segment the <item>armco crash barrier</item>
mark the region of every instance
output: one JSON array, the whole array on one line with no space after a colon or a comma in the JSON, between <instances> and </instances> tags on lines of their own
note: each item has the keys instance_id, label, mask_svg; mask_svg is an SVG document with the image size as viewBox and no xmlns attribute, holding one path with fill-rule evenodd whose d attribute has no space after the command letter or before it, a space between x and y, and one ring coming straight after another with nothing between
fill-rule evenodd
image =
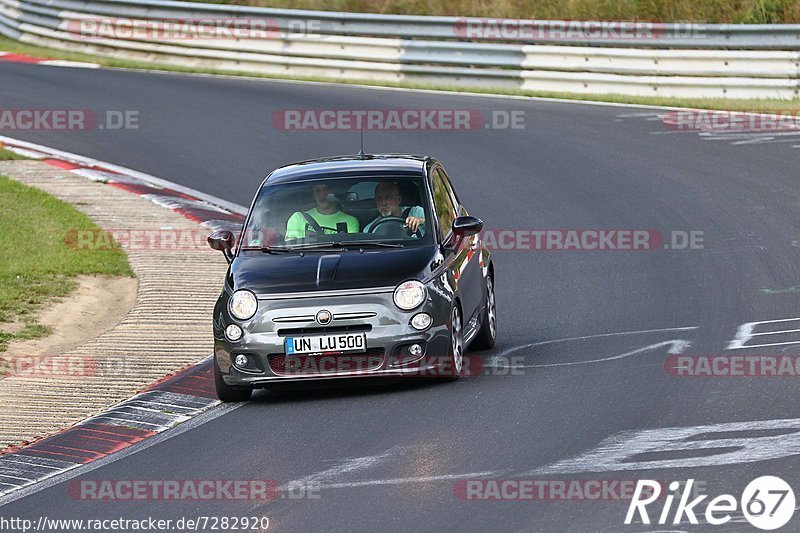
<instances>
[{"instance_id":1,"label":"armco crash barrier","mask_svg":"<svg viewBox=\"0 0 800 533\"><path fill-rule=\"evenodd\" d=\"M67 50L158 63L261 74L466 87L510 88L537 91L650 96L734 98L792 98L799 95L800 25L735 25L667 24L577 21L539 21L363 14L262 8L157 0L0 0L0 34L23 42Z\"/></svg>"}]
</instances>

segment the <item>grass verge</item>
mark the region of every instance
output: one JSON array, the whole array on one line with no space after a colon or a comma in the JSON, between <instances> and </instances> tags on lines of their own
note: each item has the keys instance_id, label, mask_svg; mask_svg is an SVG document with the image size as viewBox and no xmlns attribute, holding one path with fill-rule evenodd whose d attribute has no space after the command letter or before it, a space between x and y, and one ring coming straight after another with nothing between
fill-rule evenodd
<instances>
[{"instance_id":1,"label":"grass verge","mask_svg":"<svg viewBox=\"0 0 800 533\"><path fill-rule=\"evenodd\" d=\"M18 42L4 37L0 37L0 50L35 56L76 61L97 63L108 67L170 72L220 75L272 79L322 82L382 87L391 87L430 90L468 92L466 93L520 96L586 101L707 109L754 112L800 112L800 99L787 100L769 99L703 99L652 97L642 97L622 95L589 95L570 93L505 89L465 88L436 85L382 82L372 82L360 80L339 80L309 77L294 77L274 75L262 75L250 73L212 69L198 69L178 66L127 60L72 52L67 52Z\"/></svg>"},{"instance_id":2,"label":"grass verge","mask_svg":"<svg viewBox=\"0 0 800 533\"><path fill-rule=\"evenodd\" d=\"M794 0L565 0L440 0L203 0L192 0L221 4L233 4L254 6L335 11L421 15L430 15L551 19L596 20L655 20L663 22L776 23L796 23L800 21L800 5Z\"/></svg>"},{"instance_id":3,"label":"grass verge","mask_svg":"<svg viewBox=\"0 0 800 533\"><path fill-rule=\"evenodd\" d=\"M2 148L2 145L0 145L0 161L17 160L25 160L29 158L15 153L6 149Z\"/></svg>"},{"instance_id":4,"label":"grass verge","mask_svg":"<svg viewBox=\"0 0 800 533\"><path fill-rule=\"evenodd\" d=\"M19 183L4 176L0 176L0 352L5 350L9 341L37 338L47 334L48 328L36 322L36 312L46 304L69 294L76 287L72 277L82 274L97 274L113 276L134 276L123 251L119 249L85 251L69 247L65 238L71 230L100 230L89 218L66 203L39 190Z\"/></svg>"}]
</instances>

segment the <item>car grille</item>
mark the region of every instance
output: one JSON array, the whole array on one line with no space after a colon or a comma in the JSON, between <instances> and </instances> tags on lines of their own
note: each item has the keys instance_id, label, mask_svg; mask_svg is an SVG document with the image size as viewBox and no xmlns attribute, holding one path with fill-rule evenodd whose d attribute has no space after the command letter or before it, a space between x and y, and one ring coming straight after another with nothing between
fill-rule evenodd
<instances>
[{"instance_id":1,"label":"car grille","mask_svg":"<svg viewBox=\"0 0 800 533\"><path fill-rule=\"evenodd\" d=\"M320 375L347 372L367 372L379 369L383 363L385 348L368 348L365 352L357 353L331 354L319 354L299 355L287 357L284 353L268 354L267 359L274 374L286 376L293 375Z\"/></svg>"},{"instance_id":2,"label":"car grille","mask_svg":"<svg viewBox=\"0 0 800 533\"><path fill-rule=\"evenodd\" d=\"M343 333L368 332L372 330L372 325L366 324L357 324L359 325L339 326L309 327L301 328L284 328L277 331L278 336L284 337L291 336L316 335L323 335Z\"/></svg>"}]
</instances>

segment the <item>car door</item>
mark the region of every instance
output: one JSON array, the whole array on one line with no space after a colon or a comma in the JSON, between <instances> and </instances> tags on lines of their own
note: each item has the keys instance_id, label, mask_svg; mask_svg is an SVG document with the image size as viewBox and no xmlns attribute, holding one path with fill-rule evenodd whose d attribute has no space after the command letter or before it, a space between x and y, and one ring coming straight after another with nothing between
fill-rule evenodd
<instances>
[{"instance_id":1,"label":"car door","mask_svg":"<svg viewBox=\"0 0 800 533\"><path fill-rule=\"evenodd\" d=\"M431 182L434 204L438 221L440 234L446 249L454 254L450 268L451 278L460 296L464 321L465 326L476 314L481 302L480 281L480 270L478 266L477 249L472 249L478 241L476 236L461 238L455 236L452 232L452 224L461 209L446 175L441 167L437 165L431 172Z\"/></svg>"}]
</instances>

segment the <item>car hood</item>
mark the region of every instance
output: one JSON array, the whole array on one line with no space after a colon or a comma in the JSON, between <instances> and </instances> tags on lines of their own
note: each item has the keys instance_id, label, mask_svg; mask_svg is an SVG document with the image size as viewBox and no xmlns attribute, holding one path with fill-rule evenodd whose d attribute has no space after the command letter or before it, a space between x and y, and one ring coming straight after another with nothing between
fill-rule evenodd
<instances>
[{"instance_id":1,"label":"car hood","mask_svg":"<svg viewBox=\"0 0 800 533\"><path fill-rule=\"evenodd\" d=\"M362 253L357 250L332 253L309 252L302 256L298 254L284 255L269 255L259 251L241 252L234 260L231 266L230 274L234 289L248 289L260 295L322 290L343 290L392 286L411 278L422 279L428 276L432 270L432 264L439 256L436 245L399 249L368 249Z\"/></svg>"}]
</instances>

